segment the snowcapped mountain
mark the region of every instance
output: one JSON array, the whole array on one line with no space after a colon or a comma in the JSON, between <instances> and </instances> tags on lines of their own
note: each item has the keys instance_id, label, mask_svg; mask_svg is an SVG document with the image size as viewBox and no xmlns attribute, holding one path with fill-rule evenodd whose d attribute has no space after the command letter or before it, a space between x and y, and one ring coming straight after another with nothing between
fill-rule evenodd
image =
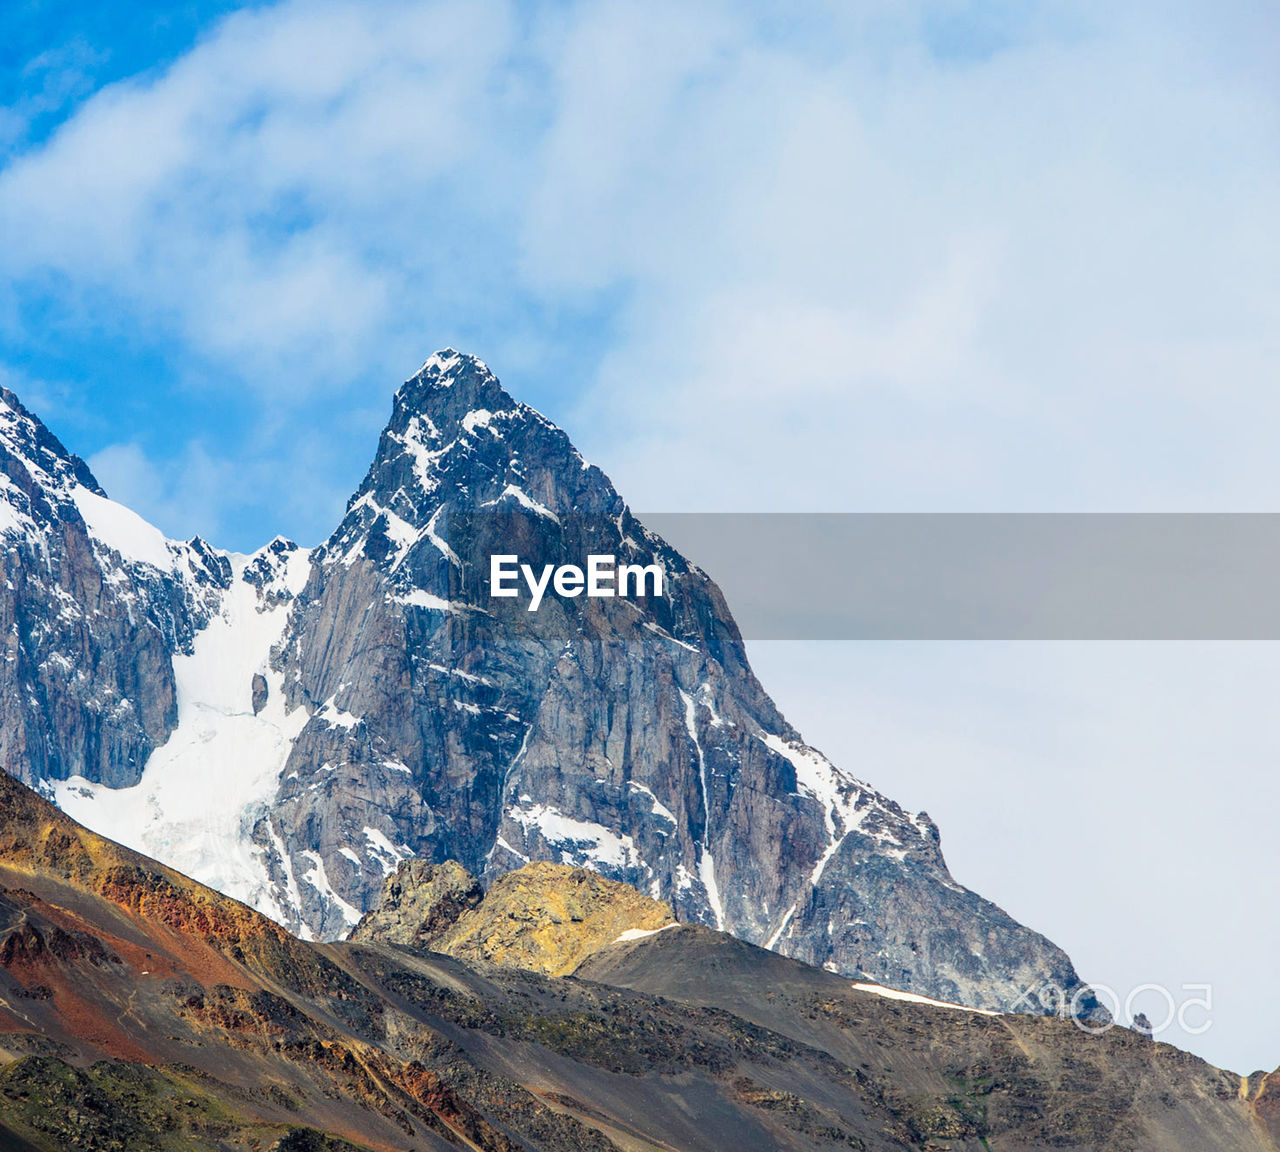
<instances>
[{"instance_id":1,"label":"snowcapped mountain","mask_svg":"<svg viewBox=\"0 0 1280 1152\"><path fill-rule=\"evenodd\" d=\"M830 763L785 722L750 670L739 633L715 583L637 521L601 471L583 460L560 429L508 395L481 361L448 350L434 356L398 392L371 468L331 538L309 554L280 539L248 558L169 541L104 496L88 471L6 392L0 429L0 549L6 584L0 607L9 643L3 674L5 718L2 764L49 795L78 820L254 906L305 938L339 938L376 902L384 880L406 856L456 861L487 881L532 859L583 865L671 903L679 914L811 963L951 1002L1003 1008L1046 979L1070 991L1080 983L1064 953L949 877L935 828ZM535 613L524 599L490 597L489 561L498 552L541 563L603 554L663 568L668 583L661 599L547 598Z\"/></svg>"},{"instance_id":2,"label":"snowcapped mountain","mask_svg":"<svg viewBox=\"0 0 1280 1152\"><path fill-rule=\"evenodd\" d=\"M69 453L8 389L0 389L0 629L4 655L0 668L0 763L27 783L85 777L114 788L136 784L150 755L169 736L177 710L173 655L191 651L195 636L213 616L232 575L226 558L198 539L186 544L173 543L131 511L107 499L83 462Z\"/></svg>"}]
</instances>

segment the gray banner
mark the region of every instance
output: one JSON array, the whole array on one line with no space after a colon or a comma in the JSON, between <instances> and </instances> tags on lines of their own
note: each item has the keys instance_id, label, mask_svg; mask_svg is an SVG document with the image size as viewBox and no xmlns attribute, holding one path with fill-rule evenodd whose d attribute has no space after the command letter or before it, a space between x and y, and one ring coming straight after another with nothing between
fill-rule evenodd
<instances>
[{"instance_id":1,"label":"gray banner","mask_svg":"<svg viewBox=\"0 0 1280 1152\"><path fill-rule=\"evenodd\" d=\"M719 583L746 639L987 640L1280 640L1280 514L662 514L636 514Z\"/></svg>"}]
</instances>

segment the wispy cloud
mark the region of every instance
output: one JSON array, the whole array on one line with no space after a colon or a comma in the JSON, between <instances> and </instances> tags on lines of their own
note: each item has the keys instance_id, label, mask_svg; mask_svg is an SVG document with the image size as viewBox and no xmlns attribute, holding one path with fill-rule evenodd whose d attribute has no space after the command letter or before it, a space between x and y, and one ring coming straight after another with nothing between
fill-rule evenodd
<instances>
[{"instance_id":1,"label":"wispy cloud","mask_svg":"<svg viewBox=\"0 0 1280 1152\"><path fill-rule=\"evenodd\" d=\"M0 182L0 218L10 241L4 260L13 275L35 277L52 270L67 275L69 292L94 285L253 386L269 389L324 386L351 377L397 318L389 297L408 296L424 265L420 222L439 211L446 196L433 186L475 162L473 141L488 141L492 108L486 89L510 44L506 13L496 5L292 5L235 16L162 75L114 84L97 95L45 146L11 163Z\"/></svg>"}]
</instances>

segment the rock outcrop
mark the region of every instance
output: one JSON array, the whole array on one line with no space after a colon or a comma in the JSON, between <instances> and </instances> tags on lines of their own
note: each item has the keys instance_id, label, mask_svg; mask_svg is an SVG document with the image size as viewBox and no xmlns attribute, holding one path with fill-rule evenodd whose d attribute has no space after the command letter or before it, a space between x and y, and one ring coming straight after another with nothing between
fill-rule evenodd
<instances>
[{"instance_id":1,"label":"rock outcrop","mask_svg":"<svg viewBox=\"0 0 1280 1152\"><path fill-rule=\"evenodd\" d=\"M573 973L589 956L620 941L638 939L675 925L670 906L643 896L633 888L582 868L537 861L499 877L484 895L477 880L453 861L435 867L408 860L387 880L380 906L363 918L349 938L353 943L378 942L418 946L462 959L524 969L558 977Z\"/></svg>"},{"instance_id":2,"label":"rock outcrop","mask_svg":"<svg viewBox=\"0 0 1280 1152\"><path fill-rule=\"evenodd\" d=\"M485 895L478 880L455 861L434 865L422 860L405 860L386 880L379 904L363 917L348 938L353 942L379 942L420 947L441 951L438 943L460 918L475 908Z\"/></svg>"}]
</instances>

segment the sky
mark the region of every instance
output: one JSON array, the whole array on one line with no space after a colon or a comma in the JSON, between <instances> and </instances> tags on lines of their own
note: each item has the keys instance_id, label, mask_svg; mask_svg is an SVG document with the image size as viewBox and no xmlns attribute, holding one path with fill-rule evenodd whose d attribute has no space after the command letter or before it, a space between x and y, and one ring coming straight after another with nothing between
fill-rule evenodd
<instances>
[{"instance_id":1,"label":"sky","mask_svg":"<svg viewBox=\"0 0 1280 1152\"><path fill-rule=\"evenodd\" d=\"M18 0L0 9L0 377L91 465L106 489L171 534L249 551L279 532L310 545L325 539L368 464L398 383L445 345L479 354L514 393L555 419L640 511L1277 511L1280 353L1280 8L1263 1L869 0L862 3L360 2L128 4ZM1277 671L1271 647L759 645L752 651L766 685L812 741L893 796L936 816L956 875L1056 939L1095 981L1217 982L1214 1028L1187 1043L1236 1071L1280 1064L1280 1005L1258 1003L1280 931L1248 898L1280 864L1261 815L1278 751L1266 691ZM1206 790L1216 798L1187 825L1180 805Z\"/></svg>"}]
</instances>

